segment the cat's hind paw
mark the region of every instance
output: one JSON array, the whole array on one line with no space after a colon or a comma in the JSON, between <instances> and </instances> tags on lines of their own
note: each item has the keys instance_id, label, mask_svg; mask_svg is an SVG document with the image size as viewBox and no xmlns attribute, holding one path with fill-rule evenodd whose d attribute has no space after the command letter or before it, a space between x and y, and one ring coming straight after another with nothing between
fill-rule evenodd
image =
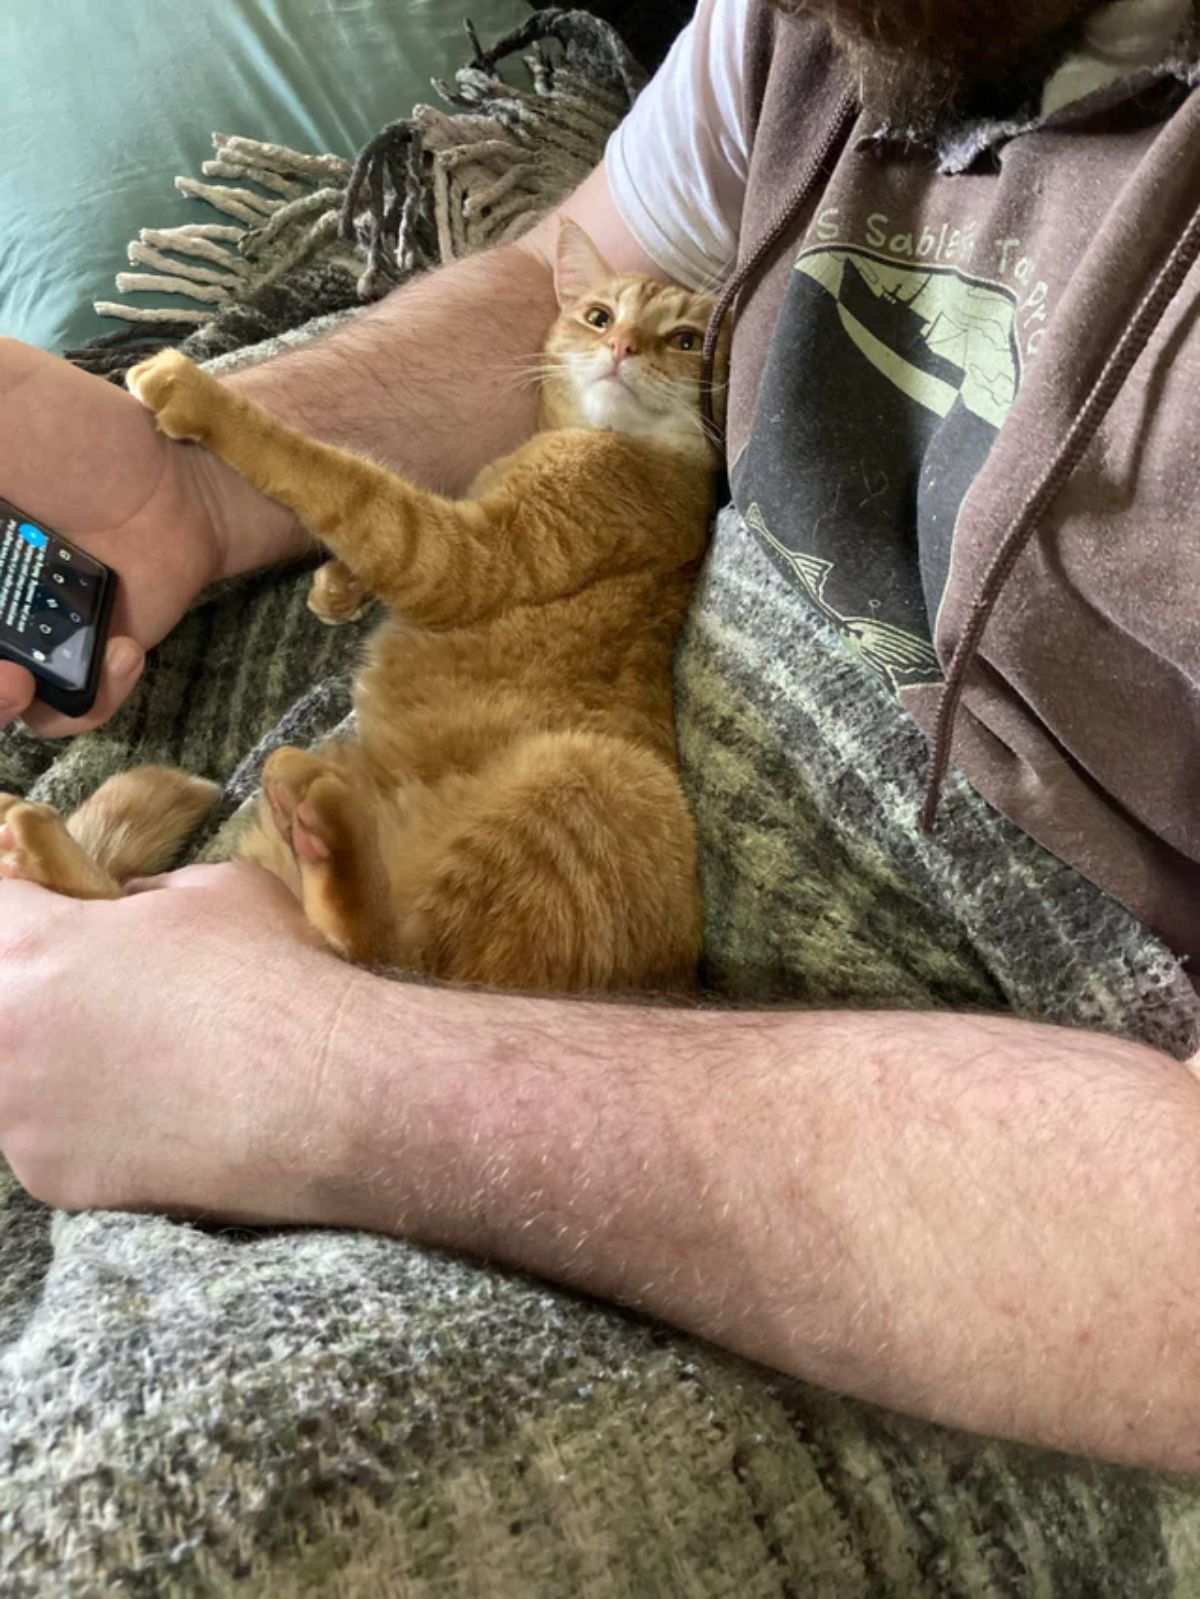
<instances>
[{"instance_id":1,"label":"cat's hind paw","mask_svg":"<svg viewBox=\"0 0 1200 1599\"><path fill-rule=\"evenodd\" d=\"M322 565L315 573L307 600L308 609L323 623L332 626L357 621L370 608L372 597L367 589L352 571L340 561L332 560Z\"/></svg>"},{"instance_id":2,"label":"cat's hind paw","mask_svg":"<svg viewBox=\"0 0 1200 1599\"><path fill-rule=\"evenodd\" d=\"M203 443L210 436L213 414L222 392L218 383L178 350L164 350L131 369L126 378L126 387L139 401L154 413L159 431L169 438Z\"/></svg>"},{"instance_id":3,"label":"cat's hind paw","mask_svg":"<svg viewBox=\"0 0 1200 1599\"><path fill-rule=\"evenodd\" d=\"M263 794L276 828L302 864L315 864L327 861L338 851L344 826L343 807L348 795L344 778L328 761L312 753L288 747L274 751L263 769Z\"/></svg>"},{"instance_id":4,"label":"cat's hind paw","mask_svg":"<svg viewBox=\"0 0 1200 1599\"><path fill-rule=\"evenodd\" d=\"M319 755L285 747L272 753L263 770L263 795L277 829L289 847L299 870L301 900L310 923L337 953L351 960L379 959L384 946L379 935L371 885L372 869L371 855L364 836L361 807L339 765Z\"/></svg>"},{"instance_id":5,"label":"cat's hind paw","mask_svg":"<svg viewBox=\"0 0 1200 1599\"><path fill-rule=\"evenodd\" d=\"M0 792L0 878L32 882L51 889L63 888L59 846L63 838L70 845L61 817L50 806L27 802L15 795Z\"/></svg>"}]
</instances>

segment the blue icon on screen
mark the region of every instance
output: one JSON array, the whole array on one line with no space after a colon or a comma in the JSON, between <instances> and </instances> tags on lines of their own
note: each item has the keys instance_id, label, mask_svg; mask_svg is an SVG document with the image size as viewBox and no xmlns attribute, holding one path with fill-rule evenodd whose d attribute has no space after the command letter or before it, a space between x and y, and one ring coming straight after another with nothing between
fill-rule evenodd
<instances>
[{"instance_id":1,"label":"blue icon on screen","mask_svg":"<svg viewBox=\"0 0 1200 1599\"><path fill-rule=\"evenodd\" d=\"M25 542L36 549L45 549L49 542L47 535L31 523L23 523L18 527L18 532Z\"/></svg>"}]
</instances>

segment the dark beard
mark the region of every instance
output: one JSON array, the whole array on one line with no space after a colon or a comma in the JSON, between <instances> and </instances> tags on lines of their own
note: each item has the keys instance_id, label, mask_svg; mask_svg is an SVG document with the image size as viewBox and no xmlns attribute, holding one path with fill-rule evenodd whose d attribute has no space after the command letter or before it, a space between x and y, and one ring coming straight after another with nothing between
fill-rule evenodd
<instances>
[{"instance_id":1,"label":"dark beard","mask_svg":"<svg viewBox=\"0 0 1200 1599\"><path fill-rule=\"evenodd\" d=\"M1041 82L1067 49L1083 17L1096 8L1097 0L766 0L772 8L787 16L805 15L825 20L852 72L864 110L886 123L928 133L953 113L1010 109L1028 87Z\"/></svg>"}]
</instances>

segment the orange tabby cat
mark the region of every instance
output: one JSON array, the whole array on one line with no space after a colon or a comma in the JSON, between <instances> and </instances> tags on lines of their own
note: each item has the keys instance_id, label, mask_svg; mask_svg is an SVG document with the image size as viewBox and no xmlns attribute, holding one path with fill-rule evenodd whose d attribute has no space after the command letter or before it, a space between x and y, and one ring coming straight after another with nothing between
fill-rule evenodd
<instances>
[{"instance_id":1,"label":"orange tabby cat","mask_svg":"<svg viewBox=\"0 0 1200 1599\"><path fill-rule=\"evenodd\" d=\"M284 747L267 760L257 812L238 849L283 879L332 948L354 961L411 967L445 979L536 989L682 988L694 981L701 931L693 831L676 768L670 663L713 513L716 452L701 423L700 372L708 299L643 277L614 275L579 228L566 223L560 233L556 277L561 312L545 345L539 432L519 450L485 470L463 500L441 498L349 453L302 436L170 351L132 371L128 383L170 438L199 441L263 491L292 508L337 558L318 572L309 605L327 622L350 618L374 595L393 612L373 636L355 686L356 734L310 752ZM0 795L0 869L82 897L117 896L126 877L160 868L214 799L214 786L164 769L146 768L111 780L65 824L51 809Z\"/></svg>"}]
</instances>

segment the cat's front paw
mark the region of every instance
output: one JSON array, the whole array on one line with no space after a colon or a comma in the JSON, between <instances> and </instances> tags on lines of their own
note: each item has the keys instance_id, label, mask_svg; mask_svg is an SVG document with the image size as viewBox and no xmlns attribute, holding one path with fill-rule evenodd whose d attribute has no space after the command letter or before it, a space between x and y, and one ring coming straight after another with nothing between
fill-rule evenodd
<instances>
[{"instance_id":1,"label":"cat's front paw","mask_svg":"<svg viewBox=\"0 0 1200 1599\"><path fill-rule=\"evenodd\" d=\"M178 350L165 350L132 368L126 377L126 386L139 401L154 413L159 430L169 438L203 443L209 438L215 409L214 401L221 398L220 385Z\"/></svg>"}]
</instances>

